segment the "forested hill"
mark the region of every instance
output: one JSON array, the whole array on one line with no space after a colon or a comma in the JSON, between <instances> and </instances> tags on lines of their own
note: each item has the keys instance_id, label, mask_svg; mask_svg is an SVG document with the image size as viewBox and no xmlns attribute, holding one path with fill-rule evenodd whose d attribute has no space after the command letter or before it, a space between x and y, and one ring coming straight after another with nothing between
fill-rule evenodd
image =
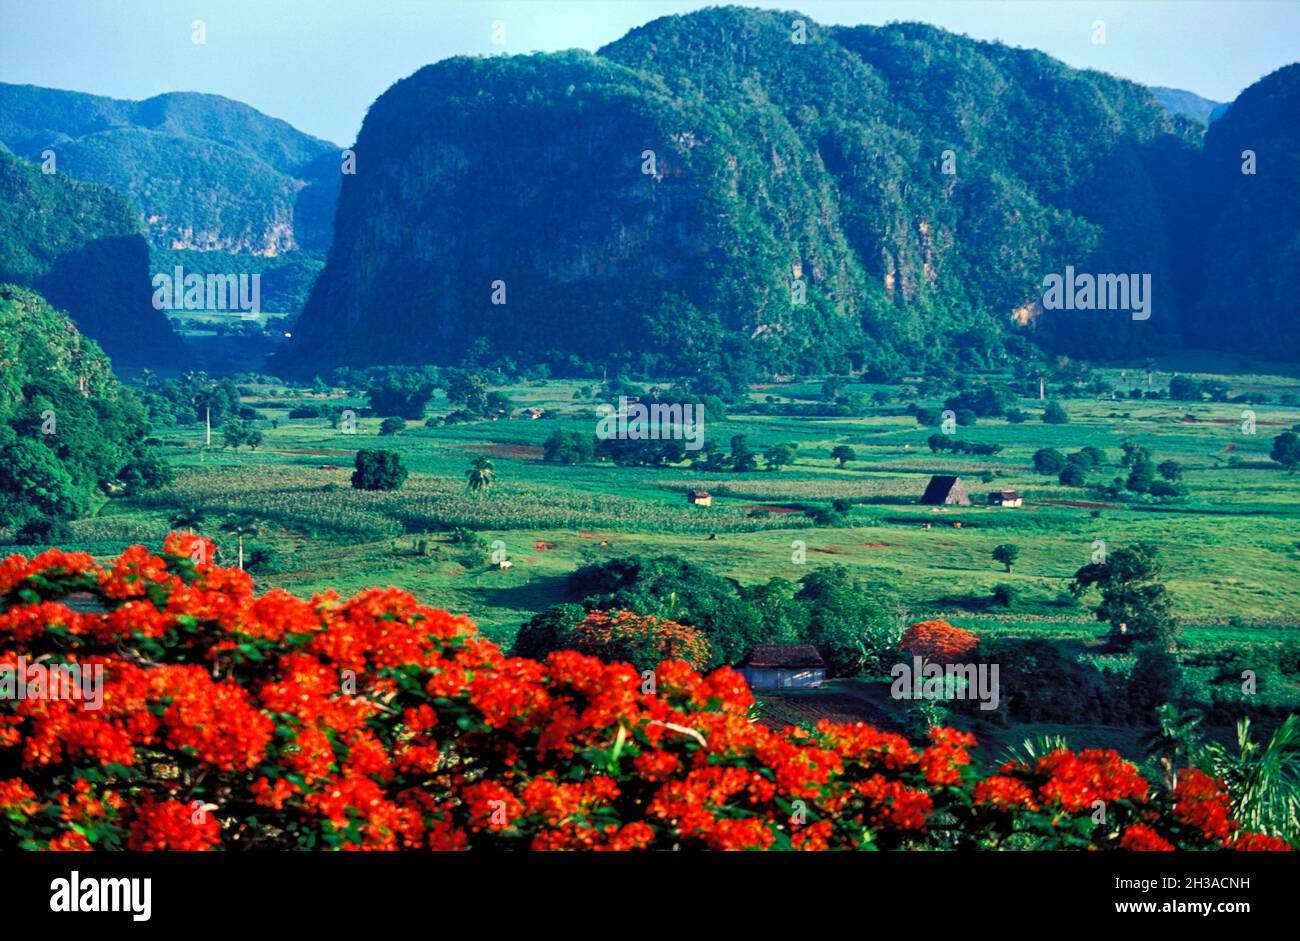
<instances>
[{"instance_id":1,"label":"forested hill","mask_svg":"<svg viewBox=\"0 0 1300 941\"><path fill-rule=\"evenodd\" d=\"M1192 119L1203 125L1209 125L1219 118L1226 109L1226 104L1208 99L1186 90L1159 86L1154 86L1150 89L1162 106L1172 114L1179 114Z\"/></svg>"},{"instance_id":2,"label":"forested hill","mask_svg":"<svg viewBox=\"0 0 1300 941\"><path fill-rule=\"evenodd\" d=\"M301 132L242 103L214 95L175 92L136 102L26 85L0 84L0 142L20 157L38 161L52 151L58 170L78 179L108 184L125 193L134 203L154 247L276 255L299 248L322 251L329 247L339 176L339 147Z\"/></svg>"},{"instance_id":3,"label":"forested hill","mask_svg":"<svg viewBox=\"0 0 1300 941\"><path fill-rule=\"evenodd\" d=\"M134 395L119 384L105 355L94 342L85 338L68 318L31 290L0 282L0 529L18 529L17 536L42 545L54 541L60 521L85 515L101 507L109 491L125 492L166 481L170 473L147 446L149 430L145 411Z\"/></svg>"},{"instance_id":4,"label":"forested hill","mask_svg":"<svg viewBox=\"0 0 1300 941\"><path fill-rule=\"evenodd\" d=\"M1213 348L1297 358L1300 354L1300 175L1294 155L1300 152L1300 65L1293 64L1272 73L1245 90L1207 132L1204 153L1204 208L1197 221L1201 252L1189 329L1192 341Z\"/></svg>"},{"instance_id":5,"label":"forested hill","mask_svg":"<svg viewBox=\"0 0 1300 941\"><path fill-rule=\"evenodd\" d=\"M288 348L271 368L305 374L336 364L453 360L469 349L565 365L586 364L689 371L749 363L764 370L807 371L898 359L996 364L1030 339L1055 352L1101 357L1154 353L1184 343L1206 246L1195 220L1209 191L1201 125L1164 109L1148 88L1098 72L1073 69L1041 53L973 40L920 24L826 29L797 14L718 8L653 21L592 55L582 52L442 61L398 82L373 104L357 143L362 170L343 181L332 253ZM1133 320L1128 312L1042 311L1043 278L1068 266L1084 273L1150 273L1154 306L1149 320ZM1295 166L1277 158L1264 164L1279 182L1295 183ZM791 41L794 20L806 23L806 43Z\"/></svg>"},{"instance_id":6,"label":"forested hill","mask_svg":"<svg viewBox=\"0 0 1300 941\"><path fill-rule=\"evenodd\" d=\"M80 331L97 342L119 367L151 365L183 369L190 357L163 313L152 306L148 247L140 230L135 210L122 195L109 187L75 181L60 173L44 174L37 166L0 151L0 282L12 282L35 289L54 306L70 313Z\"/></svg>"}]
</instances>

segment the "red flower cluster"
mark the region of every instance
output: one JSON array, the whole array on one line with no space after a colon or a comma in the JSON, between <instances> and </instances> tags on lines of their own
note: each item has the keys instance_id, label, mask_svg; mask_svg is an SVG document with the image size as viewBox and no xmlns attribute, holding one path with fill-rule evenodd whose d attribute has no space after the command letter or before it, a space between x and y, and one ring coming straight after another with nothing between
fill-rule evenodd
<instances>
[{"instance_id":1,"label":"red flower cluster","mask_svg":"<svg viewBox=\"0 0 1300 941\"><path fill-rule=\"evenodd\" d=\"M861 723L775 731L748 719L753 699L741 676L726 668L704 676L691 667L708 653L689 627L621 612L594 612L589 629L593 644L650 626L664 646L650 693L636 667L565 650L540 661L506 657L466 620L425 606L398 589L364 591L346 602L331 592L304 602L278 590L256 598L246 574L205 564L212 552L197 537L173 533L160 557L135 546L105 568L86 555L52 552L0 561L0 664L24 657L103 668L102 708L53 696L0 703L0 848L57 849L468 849L482 847L601 850L1065 847L1280 849L1282 841L1242 831L1217 783L1188 773L1173 796L1156 792L1114 752L1055 752L1032 766L1013 763L985 777L972 761L973 736L937 728L923 747ZM1108 804L1105 823L1092 819L1096 800ZM930 645L929 652L962 650L964 642ZM954 635L928 627L914 638Z\"/></svg>"},{"instance_id":2,"label":"red flower cluster","mask_svg":"<svg viewBox=\"0 0 1300 941\"><path fill-rule=\"evenodd\" d=\"M975 651L979 640L977 635L942 620L932 620L914 623L904 632L899 645L901 649L911 655L942 663L952 663L964 661Z\"/></svg>"},{"instance_id":3,"label":"red flower cluster","mask_svg":"<svg viewBox=\"0 0 1300 941\"><path fill-rule=\"evenodd\" d=\"M625 610L596 610L591 612L568 633L567 643L570 648L609 661L625 661L648 669L665 660L682 660L695 669L703 669L711 658L711 648L707 637L696 628L673 621Z\"/></svg>"}]
</instances>

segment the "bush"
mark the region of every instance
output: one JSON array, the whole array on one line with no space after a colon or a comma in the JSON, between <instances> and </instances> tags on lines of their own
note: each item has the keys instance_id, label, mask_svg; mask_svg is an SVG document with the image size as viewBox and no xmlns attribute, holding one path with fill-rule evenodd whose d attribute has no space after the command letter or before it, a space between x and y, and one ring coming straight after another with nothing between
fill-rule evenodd
<instances>
[{"instance_id":1,"label":"bush","mask_svg":"<svg viewBox=\"0 0 1300 941\"><path fill-rule=\"evenodd\" d=\"M1004 583L999 583L992 588L991 599L994 604L1003 607L1010 608L1016 603L1020 595L1020 590L1015 586Z\"/></svg>"},{"instance_id":2,"label":"bush","mask_svg":"<svg viewBox=\"0 0 1300 941\"><path fill-rule=\"evenodd\" d=\"M1073 723L1084 715L1097 722L1114 721L1117 715L1103 674L1093 666L1081 663L1064 653L1057 642L1037 638L1028 640L1007 638L993 640L980 645L979 657L981 661L998 664L1001 704L993 716L1003 722L1056 722Z\"/></svg>"},{"instance_id":3,"label":"bush","mask_svg":"<svg viewBox=\"0 0 1300 941\"><path fill-rule=\"evenodd\" d=\"M1049 424L1063 424L1068 423L1069 419L1068 415L1062 406L1058 403L1053 401L1047 404L1042 416L1042 421Z\"/></svg>"},{"instance_id":4,"label":"bush","mask_svg":"<svg viewBox=\"0 0 1300 941\"><path fill-rule=\"evenodd\" d=\"M1069 461L1059 474L1058 481L1062 486L1083 487L1087 485L1087 474L1085 468L1077 462Z\"/></svg>"},{"instance_id":5,"label":"bush","mask_svg":"<svg viewBox=\"0 0 1300 941\"><path fill-rule=\"evenodd\" d=\"M974 652L980 639L971 632L954 626L943 620L932 620L915 623L909 626L902 636L899 647L908 654L943 663L961 662Z\"/></svg>"},{"instance_id":6,"label":"bush","mask_svg":"<svg viewBox=\"0 0 1300 941\"><path fill-rule=\"evenodd\" d=\"M351 478L351 484L354 489L387 491L399 489L409 474L397 452L374 449L360 449L355 457L355 469Z\"/></svg>"},{"instance_id":7,"label":"bush","mask_svg":"<svg viewBox=\"0 0 1300 941\"><path fill-rule=\"evenodd\" d=\"M1061 452L1051 448L1043 448L1035 452L1032 459L1034 468L1037 473L1045 475L1058 475L1066 466L1066 458Z\"/></svg>"},{"instance_id":8,"label":"bush","mask_svg":"<svg viewBox=\"0 0 1300 941\"><path fill-rule=\"evenodd\" d=\"M137 546L103 569L87 555L57 552L0 562L0 659L67 657L104 666L103 708L92 712L71 700L6 702L6 734L0 745L11 778L0 780L0 849L278 850L354 849L699 849L1280 848L1282 842L1247 833L1222 810L1228 797L1212 779L1197 780L1196 796L1169 794L1113 752L1058 750L1034 760L1008 762L990 776L972 760L973 735L936 727L925 745L867 726L820 722L813 729L779 733L747 718L754 701L742 678L728 669L704 677L676 661L659 666L656 693L644 692L635 669L566 651L541 661L506 658L466 620L426 606L398 589L367 590L346 601L325 594L308 603L279 590L257 598L247 573L192 563L200 538L173 533L160 559ZM107 611L72 611L60 602L78 591L90 593ZM791 825L790 804L803 800L809 822ZM1106 824L1092 823L1093 801L1107 802ZM220 812L195 815L207 803Z\"/></svg>"},{"instance_id":9,"label":"bush","mask_svg":"<svg viewBox=\"0 0 1300 941\"><path fill-rule=\"evenodd\" d=\"M380 436L390 436L395 435L405 430L406 424L405 420L399 417L394 416L384 418L380 425L379 432Z\"/></svg>"}]
</instances>

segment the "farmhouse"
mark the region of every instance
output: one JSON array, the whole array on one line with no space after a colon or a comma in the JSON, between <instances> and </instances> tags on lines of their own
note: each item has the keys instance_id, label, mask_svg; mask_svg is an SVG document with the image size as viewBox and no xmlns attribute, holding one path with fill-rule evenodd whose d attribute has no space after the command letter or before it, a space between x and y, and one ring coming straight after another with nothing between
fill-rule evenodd
<instances>
[{"instance_id":1,"label":"farmhouse","mask_svg":"<svg viewBox=\"0 0 1300 941\"><path fill-rule=\"evenodd\" d=\"M708 492L703 490L692 490L688 492L688 500L692 505L699 506L711 506L712 498Z\"/></svg>"},{"instance_id":2,"label":"farmhouse","mask_svg":"<svg viewBox=\"0 0 1300 941\"><path fill-rule=\"evenodd\" d=\"M815 646L808 644L771 644L767 645L756 645L746 662L737 668L753 690L818 688L826 679L826 665Z\"/></svg>"},{"instance_id":3,"label":"farmhouse","mask_svg":"<svg viewBox=\"0 0 1300 941\"><path fill-rule=\"evenodd\" d=\"M971 500L959 477L951 476L932 476L920 502L926 505L955 505L970 506Z\"/></svg>"},{"instance_id":4,"label":"farmhouse","mask_svg":"<svg viewBox=\"0 0 1300 941\"><path fill-rule=\"evenodd\" d=\"M1018 491L1006 490L1004 491L997 491L989 493L987 500L988 505L992 506L1013 507L1020 507L1024 504L1022 498Z\"/></svg>"}]
</instances>

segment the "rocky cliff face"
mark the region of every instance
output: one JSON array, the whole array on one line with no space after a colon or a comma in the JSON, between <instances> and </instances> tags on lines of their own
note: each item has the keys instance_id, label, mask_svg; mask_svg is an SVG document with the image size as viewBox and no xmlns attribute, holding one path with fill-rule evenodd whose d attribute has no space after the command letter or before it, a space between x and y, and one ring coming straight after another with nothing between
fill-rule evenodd
<instances>
[{"instance_id":1,"label":"rocky cliff face","mask_svg":"<svg viewBox=\"0 0 1300 941\"><path fill-rule=\"evenodd\" d=\"M801 16L726 8L656 20L598 52L441 61L392 86L373 106L358 140L358 174L343 181L332 254L276 370L307 373L338 364L456 360L470 347L530 360L688 372L748 363L767 371L806 371L864 364L889 355L976 365L1004 362L1020 334L1061 352L1101 357L1156 351L1181 342L1197 238L1186 218L1203 174L1199 127L1165 112L1147 88L1097 73L1074 70L1042 54L974 41L919 24L828 30ZM1069 266L1081 272L1149 273L1155 299L1151 320L1134 322L1127 311L1042 312L1043 277Z\"/></svg>"},{"instance_id":2,"label":"rocky cliff face","mask_svg":"<svg viewBox=\"0 0 1300 941\"><path fill-rule=\"evenodd\" d=\"M165 249L192 249L275 256L300 248L324 251L331 239L333 207L339 184L339 149L240 103L217 96L186 93L166 94L137 103L31 86L0 84L0 141L20 157L41 162L51 152L58 170L80 180L109 184L126 195L136 207L143 230L153 246ZM333 172L323 172L326 161Z\"/></svg>"}]
</instances>

